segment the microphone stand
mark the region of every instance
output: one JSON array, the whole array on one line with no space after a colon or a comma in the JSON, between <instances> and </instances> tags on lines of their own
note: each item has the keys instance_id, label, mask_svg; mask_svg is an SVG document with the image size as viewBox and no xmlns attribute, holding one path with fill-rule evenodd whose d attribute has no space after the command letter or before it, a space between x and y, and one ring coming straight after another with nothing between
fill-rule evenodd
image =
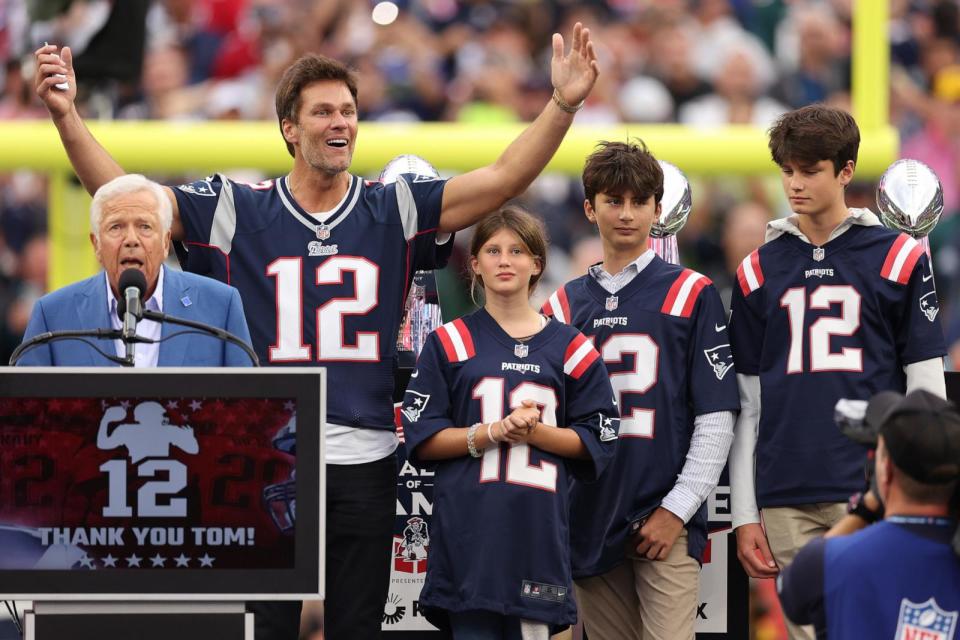
<instances>
[{"instance_id":1,"label":"microphone stand","mask_svg":"<svg viewBox=\"0 0 960 640\"><path fill-rule=\"evenodd\" d=\"M87 338L96 338L102 340L115 340L120 339L128 342L153 343L153 340L138 336L124 337L123 332L119 330L105 329L97 329L93 330L76 330L50 331L39 334L20 344L11 355L9 362L9 366L15 366L25 352L39 345L63 340L76 339L87 343L99 351ZM135 364L128 348L128 358L122 358L100 352L105 358L120 365L131 367Z\"/></svg>"},{"instance_id":2,"label":"microphone stand","mask_svg":"<svg viewBox=\"0 0 960 640\"><path fill-rule=\"evenodd\" d=\"M233 344L242 349L250 359L254 367L259 367L260 363L257 355L250 345L235 335L227 331L208 324L178 317L147 309L144 308L142 318L151 320L162 323L165 322L183 326L199 330L212 335L220 339Z\"/></svg>"}]
</instances>

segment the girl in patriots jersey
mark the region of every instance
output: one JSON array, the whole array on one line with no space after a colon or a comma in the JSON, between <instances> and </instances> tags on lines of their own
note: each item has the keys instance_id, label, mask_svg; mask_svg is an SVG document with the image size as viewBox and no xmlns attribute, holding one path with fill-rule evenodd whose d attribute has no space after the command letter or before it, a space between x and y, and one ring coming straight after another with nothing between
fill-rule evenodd
<instances>
[{"instance_id":1,"label":"girl in patriots jersey","mask_svg":"<svg viewBox=\"0 0 960 640\"><path fill-rule=\"evenodd\" d=\"M403 400L402 415L408 450L420 461L437 461L428 570L420 601L432 623L451 628L455 638L548 638L550 628L574 623L577 616L570 576L568 494L571 478L595 480L614 454L619 422L612 389L600 355L579 331L538 314L529 304L529 295L545 267L546 241L540 224L528 213L508 207L479 223L471 245L471 276L483 286L485 306L478 311L443 326L428 337Z\"/></svg>"}]
</instances>

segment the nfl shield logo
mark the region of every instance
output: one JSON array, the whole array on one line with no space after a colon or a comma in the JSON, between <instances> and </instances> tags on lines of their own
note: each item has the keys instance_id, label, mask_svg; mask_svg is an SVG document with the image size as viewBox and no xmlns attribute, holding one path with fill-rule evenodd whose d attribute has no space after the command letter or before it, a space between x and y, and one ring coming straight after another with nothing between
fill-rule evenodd
<instances>
[{"instance_id":1,"label":"nfl shield logo","mask_svg":"<svg viewBox=\"0 0 960 640\"><path fill-rule=\"evenodd\" d=\"M610 296L606 298L605 305L605 309L608 311L612 311L618 308L618 296Z\"/></svg>"},{"instance_id":2,"label":"nfl shield logo","mask_svg":"<svg viewBox=\"0 0 960 640\"><path fill-rule=\"evenodd\" d=\"M329 227L323 224L316 226L316 237L321 241L329 239L331 234Z\"/></svg>"},{"instance_id":3,"label":"nfl shield logo","mask_svg":"<svg viewBox=\"0 0 960 640\"><path fill-rule=\"evenodd\" d=\"M952 640L957 624L958 612L952 612L941 609L933 597L920 604L914 603L905 598L901 602L897 630L894 637L897 640L904 640L908 638L928 638L932 640Z\"/></svg>"},{"instance_id":4,"label":"nfl shield logo","mask_svg":"<svg viewBox=\"0 0 960 640\"><path fill-rule=\"evenodd\" d=\"M816 261L822 261L825 257L825 250L821 247L815 247L813 250L813 259Z\"/></svg>"},{"instance_id":5,"label":"nfl shield logo","mask_svg":"<svg viewBox=\"0 0 960 640\"><path fill-rule=\"evenodd\" d=\"M527 345L523 344L516 344L514 348L514 353L516 357L521 358L525 358L528 354L529 350Z\"/></svg>"}]
</instances>

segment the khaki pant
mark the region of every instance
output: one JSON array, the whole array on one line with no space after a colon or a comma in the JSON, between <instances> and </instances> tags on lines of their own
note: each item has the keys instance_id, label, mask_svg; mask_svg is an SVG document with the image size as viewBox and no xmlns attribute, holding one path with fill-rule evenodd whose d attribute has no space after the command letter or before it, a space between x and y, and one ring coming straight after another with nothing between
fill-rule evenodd
<instances>
[{"instance_id":1,"label":"khaki pant","mask_svg":"<svg viewBox=\"0 0 960 640\"><path fill-rule=\"evenodd\" d=\"M629 560L605 574L575 581L580 615L590 640L682 640L694 638L694 625L699 596L700 564L687 554L687 533L684 529L671 549L666 559L658 561L642 559Z\"/></svg>"},{"instance_id":2,"label":"khaki pant","mask_svg":"<svg viewBox=\"0 0 960 640\"><path fill-rule=\"evenodd\" d=\"M816 504L766 508L762 509L762 520L768 542L774 558L781 570L792 562L801 548L812 539L823 536L833 525L846 515L846 503L817 503ZM797 626L785 618L790 640L815 640L815 631L813 626Z\"/></svg>"}]
</instances>

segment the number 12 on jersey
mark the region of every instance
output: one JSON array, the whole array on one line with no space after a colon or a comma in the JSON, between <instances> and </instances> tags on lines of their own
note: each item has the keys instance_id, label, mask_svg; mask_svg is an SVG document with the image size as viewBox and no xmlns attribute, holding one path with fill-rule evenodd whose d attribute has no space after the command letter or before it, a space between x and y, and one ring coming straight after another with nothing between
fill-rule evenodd
<instances>
[{"instance_id":1,"label":"number 12 on jersey","mask_svg":"<svg viewBox=\"0 0 960 640\"><path fill-rule=\"evenodd\" d=\"M317 345L317 361L331 361L378 362L380 358L379 332L356 332L349 345L345 340L344 317L351 315L366 315L378 305L379 267L365 258L353 256L332 256L316 267L315 281L307 286L341 287L344 282L344 273L353 273L354 287L352 295L331 297L316 309ZM279 258L267 266L266 274L276 278L276 342L268 348L269 362L289 362L308 361L312 359L311 347L303 342L304 293L302 257L292 258Z\"/></svg>"}]
</instances>

